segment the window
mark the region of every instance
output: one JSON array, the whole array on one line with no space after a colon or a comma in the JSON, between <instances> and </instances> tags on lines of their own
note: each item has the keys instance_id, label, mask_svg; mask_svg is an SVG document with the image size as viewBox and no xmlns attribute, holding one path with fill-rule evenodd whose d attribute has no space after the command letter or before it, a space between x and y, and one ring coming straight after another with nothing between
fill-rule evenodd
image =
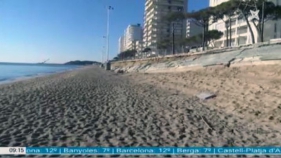
<instances>
[{"instance_id":1,"label":"window","mask_svg":"<svg viewBox=\"0 0 281 158\"><path fill-rule=\"evenodd\" d=\"M165 30L169 33L170 31L170 29Z\"/></svg>"},{"instance_id":2,"label":"window","mask_svg":"<svg viewBox=\"0 0 281 158\"><path fill-rule=\"evenodd\" d=\"M238 24L240 24L246 21L244 19L241 15L239 18L238 16Z\"/></svg>"},{"instance_id":3,"label":"window","mask_svg":"<svg viewBox=\"0 0 281 158\"><path fill-rule=\"evenodd\" d=\"M171 9L171 6L168 6L168 9Z\"/></svg>"},{"instance_id":4,"label":"window","mask_svg":"<svg viewBox=\"0 0 281 158\"><path fill-rule=\"evenodd\" d=\"M245 26L237 28L237 34L243 34L248 32L248 30L247 26Z\"/></svg>"},{"instance_id":5,"label":"window","mask_svg":"<svg viewBox=\"0 0 281 158\"><path fill-rule=\"evenodd\" d=\"M236 25L236 19L231 19L231 25Z\"/></svg>"},{"instance_id":6,"label":"window","mask_svg":"<svg viewBox=\"0 0 281 158\"><path fill-rule=\"evenodd\" d=\"M168 3L171 4L171 0L168 0Z\"/></svg>"},{"instance_id":7,"label":"window","mask_svg":"<svg viewBox=\"0 0 281 158\"><path fill-rule=\"evenodd\" d=\"M181 12L182 10L183 12L183 7L177 7L177 10Z\"/></svg>"}]
</instances>

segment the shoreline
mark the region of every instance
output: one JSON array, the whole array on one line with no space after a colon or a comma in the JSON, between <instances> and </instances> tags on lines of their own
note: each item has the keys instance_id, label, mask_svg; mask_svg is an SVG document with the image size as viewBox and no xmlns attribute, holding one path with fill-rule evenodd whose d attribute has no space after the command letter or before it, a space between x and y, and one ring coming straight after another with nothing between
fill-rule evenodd
<instances>
[{"instance_id":1,"label":"shoreline","mask_svg":"<svg viewBox=\"0 0 281 158\"><path fill-rule=\"evenodd\" d=\"M77 66L79 67L68 69L69 70L64 70L55 72L47 73L39 73L34 75L28 76L23 76L10 79L2 81L0 81L0 86L4 85L11 84L24 81L30 80L38 78L45 77L52 75L64 73L72 71L78 70L82 68L89 67L87 66Z\"/></svg>"}]
</instances>

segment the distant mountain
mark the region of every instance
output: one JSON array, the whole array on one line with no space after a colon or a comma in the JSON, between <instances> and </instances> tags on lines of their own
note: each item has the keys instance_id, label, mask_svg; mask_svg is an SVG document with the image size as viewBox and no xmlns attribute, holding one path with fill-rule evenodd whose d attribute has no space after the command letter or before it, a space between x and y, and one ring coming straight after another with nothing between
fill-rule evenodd
<instances>
[{"instance_id":1,"label":"distant mountain","mask_svg":"<svg viewBox=\"0 0 281 158\"><path fill-rule=\"evenodd\" d=\"M93 64L97 65L102 64L100 62L92 61L81 61L78 60L74 61L70 61L64 64L67 65L93 65Z\"/></svg>"}]
</instances>

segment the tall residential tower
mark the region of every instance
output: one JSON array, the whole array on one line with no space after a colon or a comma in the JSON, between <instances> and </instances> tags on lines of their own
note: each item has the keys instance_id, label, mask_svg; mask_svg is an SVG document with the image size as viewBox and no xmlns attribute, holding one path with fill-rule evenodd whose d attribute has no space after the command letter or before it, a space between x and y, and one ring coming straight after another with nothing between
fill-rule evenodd
<instances>
[{"instance_id":1,"label":"tall residential tower","mask_svg":"<svg viewBox=\"0 0 281 158\"><path fill-rule=\"evenodd\" d=\"M136 50L136 42L138 41L142 41L142 28L140 24L135 24L137 25L130 25L126 28L125 33L126 40L125 38L125 44L126 50Z\"/></svg>"},{"instance_id":2,"label":"tall residential tower","mask_svg":"<svg viewBox=\"0 0 281 158\"><path fill-rule=\"evenodd\" d=\"M121 36L119 39L119 53L120 53L124 51L125 51L125 36Z\"/></svg>"},{"instance_id":3,"label":"tall residential tower","mask_svg":"<svg viewBox=\"0 0 281 158\"><path fill-rule=\"evenodd\" d=\"M137 50L141 49L142 44L143 30L140 24L135 24L137 25L128 25L128 26L125 30L123 35L119 38L119 53L123 52L127 50Z\"/></svg>"},{"instance_id":4,"label":"tall residential tower","mask_svg":"<svg viewBox=\"0 0 281 158\"><path fill-rule=\"evenodd\" d=\"M171 23L167 22L165 19L168 15L174 12L181 12L186 13L187 11L187 0L146 0L145 5L144 26L144 33L143 37L144 47L149 47L152 49L157 49L157 43L162 40L168 39L171 40L172 38L172 27ZM174 31L175 37L176 38L182 38L186 36L186 21L182 20L175 23Z\"/></svg>"}]
</instances>

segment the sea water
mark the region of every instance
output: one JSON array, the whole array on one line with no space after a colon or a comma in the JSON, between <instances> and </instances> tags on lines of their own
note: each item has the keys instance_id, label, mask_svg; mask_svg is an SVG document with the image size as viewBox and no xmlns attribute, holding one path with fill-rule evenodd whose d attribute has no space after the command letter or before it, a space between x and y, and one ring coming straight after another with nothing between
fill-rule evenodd
<instances>
[{"instance_id":1,"label":"sea water","mask_svg":"<svg viewBox=\"0 0 281 158\"><path fill-rule=\"evenodd\" d=\"M36 76L49 74L67 71L67 70L71 70L79 67L77 66L72 65L54 64L35 64L15 63L1 63L0 61L0 83L9 82L19 79L23 78L36 77Z\"/></svg>"}]
</instances>

